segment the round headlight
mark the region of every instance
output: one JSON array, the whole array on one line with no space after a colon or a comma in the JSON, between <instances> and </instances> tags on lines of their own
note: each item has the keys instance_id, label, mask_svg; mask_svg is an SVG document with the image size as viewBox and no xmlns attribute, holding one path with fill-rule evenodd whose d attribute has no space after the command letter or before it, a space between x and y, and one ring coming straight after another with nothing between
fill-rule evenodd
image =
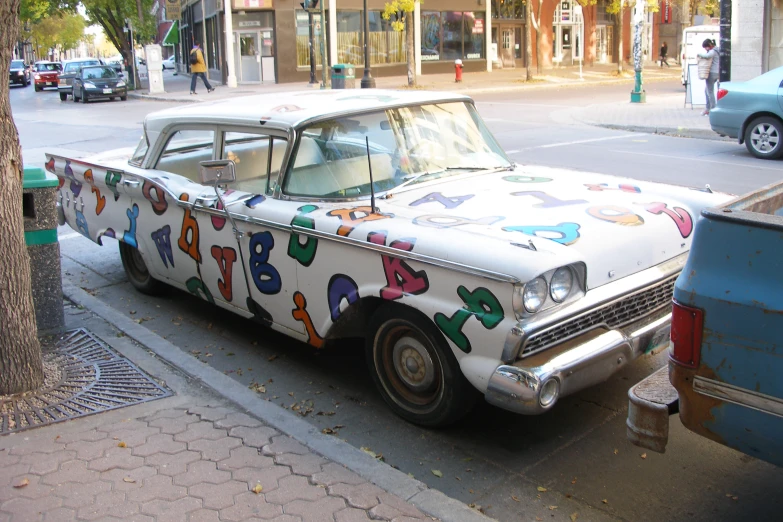
<instances>
[{"instance_id":1,"label":"round headlight","mask_svg":"<svg viewBox=\"0 0 783 522\"><path fill-rule=\"evenodd\" d=\"M573 285L573 273L568 267L561 267L554 272L550 284L550 294L553 300L559 303L565 300L570 293Z\"/></svg>"},{"instance_id":2,"label":"round headlight","mask_svg":"<svg viewBox=\"0 0 783 522\"><path fill-rule=\"evenodd\" d=\"M539 396L539 402L542 408L546 408L552 405L558 397L559 393L559 382L555 378L551 378L542 384Z\"/></svg>"},{"instance_id":3,"label":"round headlight","mask_svg":"<svg viewBox=\"0 0 783 522\"><path fill-rule=\"evenodd\" d=\"M541 309L546 300L547 292L547 283L543 277L539 277L525 284L523 295L523 303L524 307L528 312L533 313Z\"/></svg>"}]
</instances>

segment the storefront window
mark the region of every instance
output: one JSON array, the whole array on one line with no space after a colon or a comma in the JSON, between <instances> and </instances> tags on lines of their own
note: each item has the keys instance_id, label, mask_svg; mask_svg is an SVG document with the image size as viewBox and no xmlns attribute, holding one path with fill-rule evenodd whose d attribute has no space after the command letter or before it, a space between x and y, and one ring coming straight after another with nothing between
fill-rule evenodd
<instances>
[{"instance_id":1,"label":"storefront window","mask_svg":"<svg viewBox=\"0 0 783 522\"><path fill-rule=\"evenodd\" d=\"M368 36L369 43L370 63L376 65L394 63L402 63L406 62L405 37L405 32L397 32L392 29L390 21L383 20L380 11L370 11L368 18L369 31ZM362 13L358 11L337 11L337 38L338 62L353 64L359 66L364 64L363 30L362 25Z\"/></svg>"},{"instance_id":2,"label":"storefront window","mask_svg":"<svg viewBox=\"0 0 783 522\"><path fill-rule=\"evenodd\" d=\"M422 45L421 49L422 61L467 59L483 59L485 55L485 28L483 12L425 12L421 14L422 37Z\"/></svg>"},{"instance_id":3,"label":"storefront window","mask_svg":"<svg viewBox=\"0 0 783 522\"><path fill-rule=\"evenodd\" d=\"M421 12L421 57L422 61L435 61L440 60L441 44L441 13L437 12Z\"/></svg>"},{"instance_id":4,"label":"storefront window","mask_svg":"<svg viewBox=\"0 0 783 522\"><path fill-rule=\"evenodd\" d=\"M310 67L309 34L309 22L308 13L303 10L296 10L296 35L297 67ZM315 57L316 66L322 65L320 43L320 34L319 25L322 30L327 30L321 22L321 16L319 12L313 14ZM264 46L268 44L270 51L272 46L271 33L269 30L269 38L264 37ZM328 13L326 16L328 22Z\"/></svg>"}]
</instances>

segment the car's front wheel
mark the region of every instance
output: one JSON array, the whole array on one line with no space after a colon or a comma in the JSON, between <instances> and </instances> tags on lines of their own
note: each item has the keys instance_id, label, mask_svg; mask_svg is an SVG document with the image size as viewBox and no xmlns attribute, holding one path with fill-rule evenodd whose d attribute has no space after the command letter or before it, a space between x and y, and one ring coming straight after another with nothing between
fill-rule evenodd
<instances>
[{"instance_id":1,"label":"car's front wheel","mask_svg":"<svg viewBox=\"0 0 783 522\"><path fill-rule=\"evenodd\" d=\"M83 104L86 104L88 102L88 98L86 93L83 88L82 90L80 100Z\"/></svg>"},{"instance_id":2,"label":"car's front wheel","mask_svg":"<svg viewBox=\"0 0 783 522\"><path fill-rule=\"evenodd\" d=\"M34 88L35 92L40 92L42 89L42 87L36 84L35 86L34 84Z\"/></svg>"},{"instance_id":3,"label":"car's front wheel","mask_svg":"<svg viewBox=\"0 0 783 522\"><path fill-rule=\"evenodd\" d=\"M762 116L750 122L746 129L745 136L745 143L748 151L757 158L768 159L775 159L783 155L783 123L776 118L769 116Z\"/></svg>"},{"instance_id":4,"label":"car's front wheel","mask_svg":"<svg viewBox=\"0 0 783 522\"><path fill-rule=\"evenodd\" d=\"M130 282L139 292L150 295L160 295L165 289L165 284L153 278L150 273L138 249L122 241L118 243L122 263L126 274Z\"/></svg>"},{"instance_id":5,"label":"car's front wheel","mask_svg":"<svg viewBox=\"0 0 783 522\"><path fill-rule=\"evenodd\" d=\"M399 304L387 303L377 310L369 325L369 334L366 339L366 357L373 379L383 398L394 412L406 420L419 425L431 427L445 426L458 420L470 411L479 394L462 374L459 364L447 342L436 326L425 316L415 310Z\"/></svg>"}]
</instances>

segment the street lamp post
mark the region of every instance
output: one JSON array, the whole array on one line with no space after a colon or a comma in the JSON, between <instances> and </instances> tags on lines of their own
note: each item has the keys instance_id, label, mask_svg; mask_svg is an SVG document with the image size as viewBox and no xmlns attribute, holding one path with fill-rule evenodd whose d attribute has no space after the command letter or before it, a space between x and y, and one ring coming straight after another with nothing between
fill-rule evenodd
<instances>
[{"instance_id":1,"label":"street lamp post","mask_svg":"<svg viewBox=\"0 0 783 522\"><path fill-rule=\"evenodd\" d=\"M365 63L363 76L361 80L361 88L376 88L376 83L371 74L368 35L369 37L369 19L367 5L367 0L364 0L363 7L363 14L364 18L363 22L364 44L364 59Z\"/></svg>"},{"instance_id":2,"label":"street lamp post","mask_svg":"<svg viewBox=\"0 0 783 522\"><path fill-rule=\"evenodd\" d=\"M646 94L643 88L642 71L643 67L642 60L643 51L642 50L642 36L644 19L645 5L645 0L636 0L636 4L633 19L635 27L633 48L634 54L635 78L635 84L634 89L631 93L631 103L644 103L646 100Z\"/></svg>"}]
</instances>

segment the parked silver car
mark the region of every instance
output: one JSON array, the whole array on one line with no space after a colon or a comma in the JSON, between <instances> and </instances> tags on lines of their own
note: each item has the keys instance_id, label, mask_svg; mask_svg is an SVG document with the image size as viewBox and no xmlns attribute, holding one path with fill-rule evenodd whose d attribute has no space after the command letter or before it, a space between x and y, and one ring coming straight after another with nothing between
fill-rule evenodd
<instances>
[{"instance_id":1,"label":"parked silver car","mask_svg":"<svg viewBox=\"0 0 783 522\"><path fill-rule=\"evenodd\" d=\"M751 154L758 158L775 159L783 155L783 101L779 98L783 79L783 66L745 82L729 82L721 83L717 95L717 105L709 114L712 130L723 136L738 139L740 144L744 143Z\"/></svg>"}]
</instances>

